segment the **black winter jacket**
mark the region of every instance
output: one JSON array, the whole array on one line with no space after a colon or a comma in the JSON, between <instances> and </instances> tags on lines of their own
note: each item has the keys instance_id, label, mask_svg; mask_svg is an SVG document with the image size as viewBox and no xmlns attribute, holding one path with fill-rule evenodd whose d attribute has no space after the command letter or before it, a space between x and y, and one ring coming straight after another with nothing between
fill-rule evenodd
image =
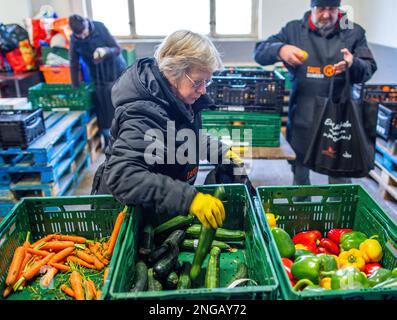
<instances>
[{"instance_id":1,"label":"black winter jacket","mask_svg":"<svg viewBox=\"0 0 397 320\"><path fill-rule=\"evenodd\" d=\"M156 61L152 58L145 58L139 60L125 71L112 88L112 100L115 107L115 117L112 124L110 144L106 151L106 157L103 177L110 192L121 202L125 204L143 207L145 218L155 225L163 222L176 215L187 214L191 203L197 191L191 186L194 182L197 174L200 155L197 150L206 151L209 160L211 139L199 140L199 131L201 124L200 110L211 106L212 100L206 95L202 96L193 106L187 105L175 97L166 78L160 73ZM145 160L145 151L148 146L153 144L153 140L145 141L145 134L150 130L157 130L158 136L163 136L165 141L159 156L160 162L152 164ZM176 151L180 150L181 145L189 146L189 152L196 151L195 158L184 164L172 163ZM175 151L169 143L181 129L190 129L195 135L196 139L190 140L176 141ZM227 151L227 146L216 142L214 147L218 159ZM175 123L175 132L166 126ZM167 159L167 151L170 152Z\"/></svg>"}]
</instances>

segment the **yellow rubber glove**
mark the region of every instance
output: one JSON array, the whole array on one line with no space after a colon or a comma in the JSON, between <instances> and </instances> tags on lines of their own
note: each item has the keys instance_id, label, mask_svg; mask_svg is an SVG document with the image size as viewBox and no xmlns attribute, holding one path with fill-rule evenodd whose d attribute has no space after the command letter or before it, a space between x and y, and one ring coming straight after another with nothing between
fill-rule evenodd
<instances>
[{"instance_id":1,"label":"yellow rubber glove","mask_svg":"<svg viewBox=\"0 0 397 320\"><path fill-rule=\"evenodd\" d=\"M243 164L243 160L234 152L230 149L226 152L225 157L228 158L234 163L238 165L239 165Z\"/></svg>"},{"instance_id":2,"label":"yellow rubber glove","mask_svg":"<svg viewBox=\"0 0 397 320\"><path fill-rule=\"evenodd\" d=\"M222 226L223 222L225 219L225 212L223 204L219 199L208 194L199 193L197 193L192 202L190 208L190 214L195 215L205 228L211 228L215 229Z\"/></svg>"}]
</instances>

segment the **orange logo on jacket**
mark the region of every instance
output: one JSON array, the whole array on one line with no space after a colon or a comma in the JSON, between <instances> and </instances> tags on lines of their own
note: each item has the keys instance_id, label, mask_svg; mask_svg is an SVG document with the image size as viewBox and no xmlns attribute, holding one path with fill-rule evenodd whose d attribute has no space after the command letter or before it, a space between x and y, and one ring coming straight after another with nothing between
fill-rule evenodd
<instances>
[{"instance_id":1,"label":"orange logo on jacket","mask_svg":"<svg viewBox=\"0 0 397 320\"><path fill-rule=\"evenodd\" d=\"M199 169L200 168L196 167L195 168L187 173L187 180L189 180L193 177L197 175Z\"/></svg>"},{"instance_id":2,"label":"orange logo on jacket","mask_svg":"<svg viewBox=\"0 0 397 320\"><path fill-rule=\"evenodd\" d=\"M324 75L328 77L332 77L333 76L335 72L334 67L333 65L328 65L324 67L323 71Z\"/></svg>"}]
</instances>

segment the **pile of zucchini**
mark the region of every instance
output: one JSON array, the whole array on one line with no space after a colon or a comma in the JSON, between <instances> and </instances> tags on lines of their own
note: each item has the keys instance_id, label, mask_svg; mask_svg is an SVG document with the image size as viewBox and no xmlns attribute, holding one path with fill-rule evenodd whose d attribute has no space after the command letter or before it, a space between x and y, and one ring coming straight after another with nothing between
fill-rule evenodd
<instances>
[{"instance_id":1,"label":"pile of zucchini","mask_svg":"<svg viewBox=\"0 0 397 320\"><path fill-rule=\"evenodd\" d=\"M135 266L135 271L131 292L146 291L153 291L183 289L188 289L194 287L216 288L220 286L219 282L220 276L220 258L221 252L226 252L244 248L245 232L238 230L229 230L220 228L216 230L203 228L200 224L194 224L194 216L178 216L154 228L150 224L144 227L138 251L138 260ZM181 251L196 252L192 263L179 261L178 256ZM203 284L197 282L202 270L202 264L208 254L210 255ZM241 262L238 266L238 271L234 279L247 277L247 266Z\"/></svg>"}]
</instances>

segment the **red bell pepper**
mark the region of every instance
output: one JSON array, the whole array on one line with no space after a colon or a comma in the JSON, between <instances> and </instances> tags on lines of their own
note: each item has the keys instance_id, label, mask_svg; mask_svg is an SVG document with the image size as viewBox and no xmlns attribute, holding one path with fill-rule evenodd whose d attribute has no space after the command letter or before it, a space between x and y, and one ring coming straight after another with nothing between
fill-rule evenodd
<instances>
[{"instance_id":1,"label":"red bell pepper","mask_svg":"<svg viewBox=\"0 0 397 320\"><path fill-rule=\"evenodd\" d=\"M339 246L329 238L322 238L319 243L319 248L323 248L331 254L336 255L338 256L340 252Z\"/></svg>"},{"instance_id":2,"label":"red bell pepper","mask_svg":"<svg viewBox=\"0 0 397 320\"><path fill-rule=\"evenodd\" d=\"M293 280L293 276L291 272L291 268L293 263L293 261L287 258L282 258L282 263L283 261L284 268L288 276L289 280Z\"/></svg>"},{"instance_id":3,"label":"red bell pepper","mask_svg":"<svg viewBox=\"0 0 397 320\"><path fill-rule=\"evenodd\" d=\"M335 228L328 231L327 238L331 240L338 245L340 244L340 240L343 234L348 232L352 232L353 231L352 229L340 228Z\"/></svg>"},{"instance_id":4,"label":"red bell pepper","mask_svg":"<svg viewBox=\"0 0 397 320\"><path fill-rule=\"evenodd\" d=\"M318 240L322 238L322 235L320 231L316 230L311 230L313 231L304 231L297 234L292 238L292 240L294 243L295 244L302 244L304 245L308 243L313 243L317 244Z\"/></svg>"},{"instance_id":5,"label":"red bell pepper","mask_svg":"<svg viewBox=\"0 0 397 320\"><path fill-rule=\"evenodd\" d=\"M380 264L376 263L370 263L366 264L363 271L366 275L368 277L370 277L372 273L379 269L383 268L382 267Z\"/></svg>"}]
</instances>

